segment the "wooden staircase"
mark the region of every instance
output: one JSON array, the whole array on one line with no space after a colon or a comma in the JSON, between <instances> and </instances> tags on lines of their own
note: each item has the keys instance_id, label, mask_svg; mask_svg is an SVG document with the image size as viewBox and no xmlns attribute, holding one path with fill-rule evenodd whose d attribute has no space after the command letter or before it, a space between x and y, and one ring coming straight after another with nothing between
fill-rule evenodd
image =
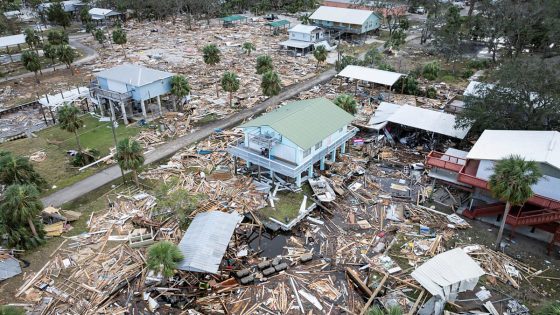
<instances>
[{"instance_id":1,"label":"wooden staircase","mask_svg":"<svg viewBox=\"0 0 560 315\"><path fill-rule=\"evenodd\" d=\"M469 210L465 210L462 214L462 215L471 219L473 219L477 217L481 217L490 216L501 214L505 211L505 204L501 203L492 203L494 204L489 204Z\"/></svg>"},{"instance_id":2,"label":"wooden staircase","mask_svg":"<svg viewBox=\"0 0 560 315\"><path fill-rule=\"evenodd\" d=\"M515 214L510 213L506 219L506 223L515 226L531 226L549 223L553 222L560 221L560 208L553 209L546 209L527 211L522 211Z\"/></svg>"}]
</instances>

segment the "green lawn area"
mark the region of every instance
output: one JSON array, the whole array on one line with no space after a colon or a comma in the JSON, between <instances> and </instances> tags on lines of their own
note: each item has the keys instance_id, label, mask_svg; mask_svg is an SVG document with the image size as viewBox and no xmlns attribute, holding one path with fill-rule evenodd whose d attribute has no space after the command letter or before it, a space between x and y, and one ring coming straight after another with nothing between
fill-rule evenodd
<instances>
[{"instance_id":1,"label":"green lawn area","mask_svg":"<svg viewBox=\"0 0 560 315\"><path fill-rule=\"evenodd\" d=\"M32 162L35 168L47 181L51 187L56 185L56 188L47 190L44 194L49 194L54 191L70 185L99 171L104 165L97 167L92 167L82 172L70 164L70 157L66 155L67 150L77 150L75 134L61 130L58 126L54 126L38 132L36 138L28 138L0 144L0 150L9 151L18 155L27 156L41 150L47 154L46 160L39 162ZM84 126L79 131L81 144L84 149L88 148L100 150L101 156L109 154L110 148L114 146L114 142L112 133L109 122L99 122L98 119L88 115L83 116ZM136 125L132 124L127 127L121 124L116 130L117 140L119 140L136 135L140 130Z\"/></svg>"},{"instance_id":2,"label":"green lawn area","mask_svg":"<svg viewBox=\"0 0 560 315\"><path fill-rule=\"evenodd\" d=\"M276 197L280 200L275 200L275 209L269 206L262 208L259 212L260 216L264 219L271 217L281 222L287 223L297 216L304 196L304 191L308 196L313 194L308 184L307 183L302 186L303 192L294 193L296 192L285 191L277 192ZM307 207L311 206L311 201L308 199L306 206Z\"/></svg>"}]
</instances>

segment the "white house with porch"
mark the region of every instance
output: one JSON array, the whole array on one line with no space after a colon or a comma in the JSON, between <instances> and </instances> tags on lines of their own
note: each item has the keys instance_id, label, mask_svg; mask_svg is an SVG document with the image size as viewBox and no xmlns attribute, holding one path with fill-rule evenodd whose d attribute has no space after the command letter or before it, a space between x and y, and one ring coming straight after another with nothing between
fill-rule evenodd
<instances>
[{"instance_id":1,"label":"white house with porch","mask_svg":"<svg viewBox=\"0 0 560 315\"><path fill-rule=\"evenodd\" d=\"M171 79L174 75L173 73L147 68L139 65L131 64L124 64L113 68L102 71L96 74L96 81L92 82L90 89L92 97L96 100L102 115L109 109L113 118L117 117L115 111L121 116L125 124L128 124L128 118L140 111L143 118L147 118L146 101L156 100L158 108L158 114L162 114L161 103L161 96L171 93Z\"/></svg>"},{"instance_id":2,"label":"white house with porch","mask_svg":"<svg viewBox=\"0 0 560 315\"><path fill-rule=\"evenodd\" d=\"M313 166L317 163L322 171L325 167L325 159L329 158L335 162L337 150L345 154L346 144L357 132L357 128L350 125L354 117L324 97L293 102L283 106L272 112L263 115L240 126L245 134L244 139L234 146L229 146L228 151L234 158L236 162L238 158L245 160L248 167L254 164L269 171L272 179L276 173L285 176L288 181L292 180L298 187L313 174Z\"/></svg>"},{"instance_id":3,"label":"white house with porch","mask_svg":"<svg viewBox=\"0 0 560 315\"><path fill-rule=\"evenodd\" d=\"M278 44L282 47L290 51L300 52L303 55L313 50L315 45L324 41L325 37L324 30L317 26L299 24L293 27L288 30L289 39Z\"/></svg>"}]
</instances>

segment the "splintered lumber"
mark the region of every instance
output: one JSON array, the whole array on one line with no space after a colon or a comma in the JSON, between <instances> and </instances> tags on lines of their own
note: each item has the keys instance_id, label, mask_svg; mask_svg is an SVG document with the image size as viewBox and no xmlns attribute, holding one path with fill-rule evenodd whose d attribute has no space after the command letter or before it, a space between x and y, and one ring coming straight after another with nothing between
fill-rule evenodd
<instances>
[{"instance_id":1,"label":"splintered lumber","mask_svg":"<svg viewBox=\"0 0 560 315\"><path fill-rule=\"evenodd\" d=\"M385 274L385 275L381 281L380 282L378 286L370 297L360 313L360 315L364 315L366 313L374 299L380 291L388 278L388 274Z\"/></svg>"},{"instance_id":2,"label":"splintered lumber","mask_svg":"<svg viewBox=\"0 0 560 315\"><path fill-rule=\"evenodd\" d=\"M420 294L416 300L413 306L410 310L408 314L409 315L414 315L416 310L418 307L426 291L424 290L422 290Z\"/></svg>"},{"instance_id":3,"label":"splintered lumber","mask_svg":"<svg viewBox=\"0 0 560 315\"><path fill-rule=\"evenodd\" d=\"M359 289L369 297L370 297L374 294L373 293L365 283L361 280L359 275L353 270L348 267L346 267L346 272L349 276L352 281L357 285Z\"/></svg>"}]
</instances>

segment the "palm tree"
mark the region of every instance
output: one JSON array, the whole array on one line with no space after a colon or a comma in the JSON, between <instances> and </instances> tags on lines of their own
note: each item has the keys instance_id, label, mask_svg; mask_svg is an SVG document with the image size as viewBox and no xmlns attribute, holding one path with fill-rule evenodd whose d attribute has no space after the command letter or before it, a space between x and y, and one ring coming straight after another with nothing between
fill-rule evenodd
<instances>
[{"instance_id":1,"label":"palm tree","mask_svg":"<svg viewBox=\"0 0 560 315\"><path fill-rule=\"evenodd\" d=\"M229 72L225 72L221 80L221 85L223 90L227 92L229 92L229 98L230 108L232 105L232 93L238 91L240 84L239 80L236 74L228 71Z\"/></svg>"},{"instance_id":2,"label":"palm tree","mask_svg":"<svg viewBox=\"0 0 560 315\"><path fill-rule=\"evenodd\" d=\"M203 49L203 57L204 63L208 66L213 66L219 63L220 61L220 51L216 45L214 44L208 44L210 45L206 45ZM216 81L216 92L218 98L219 96L219 92L218 81ZM208 73L208 68L206 70Z\"/></svg>"},{"instance_id":3,"label":"palm tree","mask_svg":"<svg viewBox=\"0 0 560 315\"><path fill-rule=\"evenodd\" d=\"M263 74L274 69L272 61L272 58L268 55L262 55L257 57L256 62L256 70L257 74Z\"/></svg>"},{"instance_id":4,"label":"palm tree","mask_svg":"<svg viewBox=\"0 0 560 315\"><path fill-rule=\"evenodd\" d=\"M95 29L97 30L93 31L94 37L102 46L103 47L105 47L104 44L107 38L104 32L100 29Z\"/></svg>"},{"instance_id":5,"label":"palm tree","mask_svg":"<svg viewBox=\"0 0 560 315\"><path fill-rule=\"evenodd\" d=\"M184 76L180 75L176 75L172 77L171 82L171 93L174 97L174 107L176 111L177 109L177 99L181 99L188 95L189 94L191 89L188 81Z\"/></svg>"},{"instance_id":6,"label":"palm tree","mask_svg":"<svg viewBox=\"0 0 560 315\"><path fill-rule=\"evenodd\" d=\"M328 51L326 49L323 45L319 45L321 46L317 46L313 52L313 54L315 58L317 61L317 66L318 68L319 64L325 61L328 55Z\"/></svg>"},{"instance_id":7,"label":"palm tree","mask_svg":"<svg viewBox=\"0 0 560 315\"><path fill-rule=\"evenodd\" d=\"M41 67L40 61L39 57L37 53L33 51L25 51L22 55L22 62L25 68L29 71L34 73L35 79L37 84L38 84L40 83L37 72L40 71Z\"/></svg>"},{"instance_id":8,"label":"palm tree","mask_svg":"<svg viewBox=\"0 0 560 315\"><path fill-rule=\"evenodd\" d=\"M334 103L342 109L349 113L353 115L356 114L357 110L357 105L356 101L353 96L346 94L342 94L338 96L335 98Z\"/></svg>"},{"instance_id":9,"label":"palm tree","mask_svg":"<svg viewBox=\"0 0 560 315\"><path fill-rule=\"evenodd\" d=\"M71 65L74 61L76 57L76 54L72 47L66 44L62 44L58 49L58 58L61 62L65 63L70 70L71 70L71 74L74 75L74 73L73 69Z\"/></svg>"},{"instance_id":10,"label":"palm tree","mask_svg":"<svg viewBox=\"0 0 560 315\"><path fill-rule=\"evenodd\" d=\"M53 45L49 43L46 43L43 48L44 56L50 59L51 59L51 63L55 71L56 71L55 60L57 57L57 48Z\"/></svg>"},{"instance_id":11,"label":"palm tree","mask_svg":"<svg viewBox=\"0 0 560 315\"><path fill-rule=\"evenodd\" d=\"M368 310L366 314L369 315L386 315L384 314L391 315L402 315L403 313L402 309L399 305L392 306L385 310L385 311L378 306L379 305L375 305Z\"/></svg>"},{"instance_id":12,"label":"palm tree","mask_svg":"<svg viewBox=\"0 0 560 315\"><path fill-rule=\"evenodd\" d=\"M38 237L39 235L37 232L33 219L40 214L43 208L43 205L40 200L39 196L39 192L34 185L19 185L17 184L8 186L4 195L0 209L3 218L8 218L9 222L13 224L20 224L18 225L28 224L33 236Z\"/></svg>"},{"instance_id":13,"label":"palm tree","mask_svg":"<svg viewBox=\"0 0 560 315\"><path fill-rule=\"evenodd\" d=\"M177 270L178 265L184 258L184 256L176 245L168 241L161 241L157 243L152 245L148 248L146 261L148 269L158 273L161 273L164 278L163 281L165 283L169 277L173 276L175 268Z\"/></svg>"},{"instance_id":14,"label":"palm tree","mask_svg":"<svg viewBox=\"0 0 560 315\"><path fill-rule=\"evenodd\" d=\"M70 105L66 104L60 108L58 112L58 116L60 128L68 132L72 132L75 134L77 146L78 146L78 151L82 153L82 150L78 133L79 128L81 128L83 124L83 121L79 115L79 109Z\"/></svg>"},{"instance_id":15,"label":"palm tree","mask_svg":"<svg viewBox=\"0 0 560 315\"><path fill-rule=\"evenodd\" d=\"M144 163L144 159L143 150L140 144L136 141L126 138L118 142L117 147L116 159L121 169L126 170L131 170L133 174L134 180L137 186L139 186L138 171Z\"/></svg>"},{"instance_id":16,"label":"palm tree","mask_svg":"<svg viewBox=\"0 0 560 315\"><path fill-rule=\"evenodd\" d=\"M305 14L299 17L299 19L302 23L304 25L309 25L311 20L310 19L310 15L307 13L305 13Z\"/></svg>"},{"instance_id":17,"label":"palm tree","mask_svg":"<svg viewBox=\"0 0 560 315\"><path fill-rule=\"evenodd\" d=\"M501 241L503 232L511 206L522 206L533 194L531 186L537 183L543 175L537 163L533 161L527 161L519 155L512 155L497 162L494 167L494 172L490 177L488 184L493 196L506 201L505 209L495 246L497 250Z\"/></svg>"},{"instance_id":18,"label":"palm tree","mask_svg":"<svg viewBox=\"0 0 560 315\"><path fill-rule=\"evenodd\" d=\"M112 32L112 39L114 43L122 46L123 50L124 57L126 60L126 52L125 45L127 42L127 35L125 31L121 28L118 28Z\"/></svg>"},{"instance_id":19,"label":"palm tree","mask_svg":"<svg viewBox=\"0 0 560 315\"><path fill-rule=\"evenodd\" d=\"M256 49L255 45L251 42L245 42L244 44L243 42L242 48L247 54L249 57L251 53L251 51L255 51Z\"/></svg>"},{"instance_id":20,"label":"palm tree","mask_svg":"<svg viewBox=\"0 0 560 315\"><path fill-rule=\"evenodd\" d=\"M0 183L7 186L16 184L23 185L29 184L30 185L35 185L39 190L46 186L46 181L34 170L33 166L28 159L20 156L15 156L8 152L2 152L0 156Z\"/></svg>"},{"instance_id":21,"label":"palm tree","mask_svg":"<svg viewBox=\"0 0 560 315\"><path fill-rule=\"evenodd\" d=\"M263 95L270 97L274 96L279 94L282 88L281 83L280 77L279 76L276 72L272 71L267 71L262 77L261 86L262 92L263 90Z\"/></svg>"},{"instance_id":22,"label":"palm tree","mask_svg":"<svg viewBox=\"0 0 560 315\"><path fill-rule=\"evenodd\" d=\"M34 29L28 28L24 30L25 40L25 41L28 46L38 52L38 48L41 42L40 36L38 34Z\"/></svg>"}]
</instances>

